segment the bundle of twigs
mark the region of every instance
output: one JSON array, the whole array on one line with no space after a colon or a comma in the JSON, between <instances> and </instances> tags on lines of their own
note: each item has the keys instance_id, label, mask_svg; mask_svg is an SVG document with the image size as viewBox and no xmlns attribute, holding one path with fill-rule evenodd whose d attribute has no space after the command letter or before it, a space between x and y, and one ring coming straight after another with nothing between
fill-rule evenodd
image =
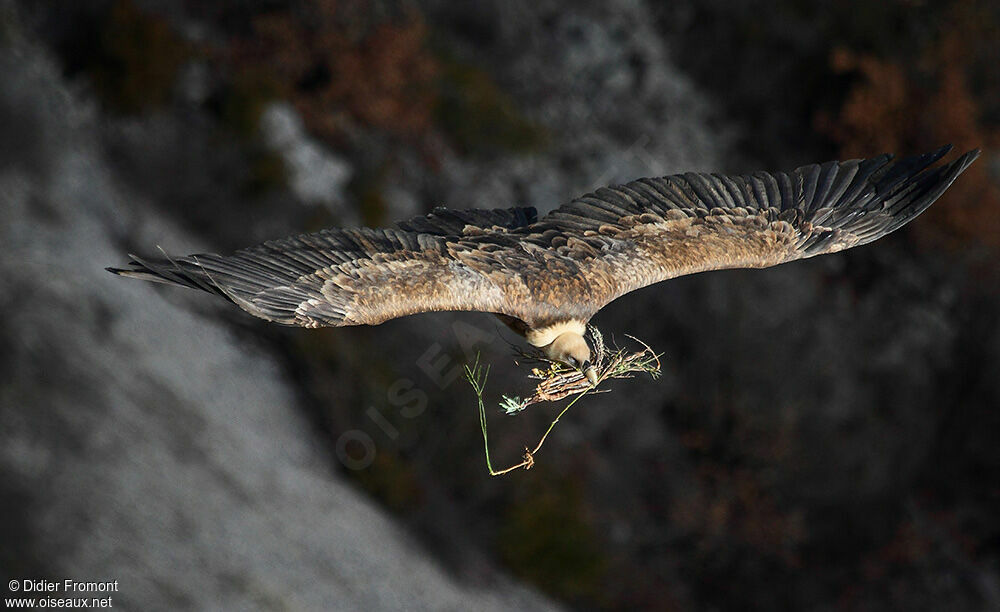
<instances>
[{"instance_id":1,"label":"bundle of twigs","mask_svg":"<svg viewBox=\"0 0 1000 612\"><path fill-rule=\"evenodd\" d=\"M592 361L598 374L597 384L592 386L581 371L560 362L552 361L536 350L530 352L515 346L521 362L533 365L529 378L539 380L533 395L525 400L505 396L501 406L509 415L518 412L533 404L558 401L571 396L593 393L602 393L608 391L599 389L602 382L611 379L633 378L636 373L648 373L655 379L660 373L659 357L648 345L633 337L627 336L642 345L643 350L629 354L623 349L610 349L605 345L602 334L596 327L588 326L588 332L591 337L593 349Z\"/></svg>"},{"instance_id":2,"label":"bundle of twigs","mask_svg":"<svg viewBox=\"0 0 1000 612\"><path fill-rule=\"evenodd\" d=\"M559 401L568 398L573 398L556 417L533 449L526 447L523 459L520 463L501 470L494 470L490 458L483 393L490 368L479 365L478 358L474 365L465 367L466 376L477 395L487 466L491 475L496 476L520 468L530 469L534 464L534 456L540 449L560 418L584 395L609 391L600 389L600 384L607 380L633 378L636 373L646 373L655 378L661 374L659 356L647 344L633 337L627 336L644 347L641 351L629 353L619 348L611 349L605 345L602 334L594 326L588 326L593 352L591 359L597 373L597 384L592 386L583 373L560 362L552 361L538 351L529 352L515 346L520 361L533 366L529 378L541 381L536 386L533 395L526 399L504 395L500 407L509 415L515 414L534 404Z\"/></svg>"}]
</instances>

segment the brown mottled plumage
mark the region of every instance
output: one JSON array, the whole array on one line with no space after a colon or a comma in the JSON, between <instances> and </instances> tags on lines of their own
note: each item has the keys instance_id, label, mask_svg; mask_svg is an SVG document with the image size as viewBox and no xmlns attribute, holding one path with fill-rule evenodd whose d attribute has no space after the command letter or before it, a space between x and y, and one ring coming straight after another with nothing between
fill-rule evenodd
<instances>
[{"instance_id":1,"label":"brown mottled plumage","mask_svg":"<svg viewBox=\"0 0 1000 612\"><path fill-rule=\"evenodd\" d=\"M224 296L251 314L278 323L310 327L378 324L393 318L426 311L482 311L496 314L538 346L580 346L559 334L581 334L582 326L607 303L638 288L682 275L723 268L761 268L868 243L904 225L932 204L979 154L978 150L967 152L952 163L927 169L951 149L947 147L892 163L892 156L809 165L788 173L759 173L735 176L694 173L643 179L584 195L537 221L534 208L456 211L442 208L387 229L335 229L269 242L226 256L207 254L157 260L134 257L127 269L108 269L116 274L201 289ZM576 347L572 353L551 355L581 368L590 354Z\"/></svg>"}]
</instances>

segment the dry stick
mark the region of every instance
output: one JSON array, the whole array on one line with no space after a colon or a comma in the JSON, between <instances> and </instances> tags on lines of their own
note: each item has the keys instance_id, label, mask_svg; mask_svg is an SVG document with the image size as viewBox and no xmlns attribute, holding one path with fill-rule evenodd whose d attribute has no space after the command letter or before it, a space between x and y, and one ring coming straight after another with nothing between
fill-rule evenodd
<instances>
[{"instance_id":1,"label":"dry stick","mask_svg":"<svg viewBox=\"0 0 1000 612\"><path fill-rule=\"evenodd\" d=\"M557 423L578 400L588 393L599 393L596 385L592 387L578 371L564 371L562 365L537 355L533 355L520 351L522 358L553 366L548 375L537 370L532 377L541 379L534 395L527 400L521 401L517 410L522 410L530 404L548 401L557 401L575 393L576 397L565 406L551 423L533 450L525 447L524 461L501 470L494 469L490 458L485 408L483 398L483 393L489 372L489 366L484 370L479 364L479 355L472 367L465 366L466 377L476 392L487 467L491 476L498 476L520 468L530 469L534 464L534 455L538 453ZM609 378L631 378L632 373L642 371L656 378L660 372L659 356L645 343L633 337L627 336L643 346L645 350L623 357L624 351L618 349L605 368L604 359L606 352L601 334L593 327L591 331L596 341L598 367L601 372L597 385ZM585 388L579 385L580 380L586 382Z\"/></svg>"}]
</instances>

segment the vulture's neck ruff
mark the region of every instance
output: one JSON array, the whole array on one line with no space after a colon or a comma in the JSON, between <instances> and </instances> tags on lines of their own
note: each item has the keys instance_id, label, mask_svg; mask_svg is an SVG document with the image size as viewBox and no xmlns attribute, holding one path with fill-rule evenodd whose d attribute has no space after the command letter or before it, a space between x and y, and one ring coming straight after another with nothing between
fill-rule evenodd
<instances>
[{"instance_id":1,"label":"vulture's neck ruff","mask_svg":"<svg viewBox=\"0 0 1000 612\"><path fill-rule=\"evenodd\" d=\"M574 333L582 337L586 332L586 324L578 320L570 320L535 329L528 329L525 335L526 339L532 346L540 348L551 345L556 338L565 333Z\"/></svg>"}]
</instances>

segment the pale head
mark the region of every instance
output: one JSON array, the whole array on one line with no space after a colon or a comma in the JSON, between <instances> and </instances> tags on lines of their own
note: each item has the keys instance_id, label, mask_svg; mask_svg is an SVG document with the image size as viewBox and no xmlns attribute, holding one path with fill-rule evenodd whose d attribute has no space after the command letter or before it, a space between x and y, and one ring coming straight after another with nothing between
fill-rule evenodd
<instances>
[{"instance_id":1,"label":"pale head","mask_svg":"<svg viewBox=\"0 0 1000 612\"><path fill-rule=\"evenodd\" d=\"M597 375L595 369L590 362L591 352L588 344L582 335L573 331L568 331L561 334L545 347L546 354L550 359L564 363L581 371L593 385L597 385Z\"/></svg>"}]
</instances>

